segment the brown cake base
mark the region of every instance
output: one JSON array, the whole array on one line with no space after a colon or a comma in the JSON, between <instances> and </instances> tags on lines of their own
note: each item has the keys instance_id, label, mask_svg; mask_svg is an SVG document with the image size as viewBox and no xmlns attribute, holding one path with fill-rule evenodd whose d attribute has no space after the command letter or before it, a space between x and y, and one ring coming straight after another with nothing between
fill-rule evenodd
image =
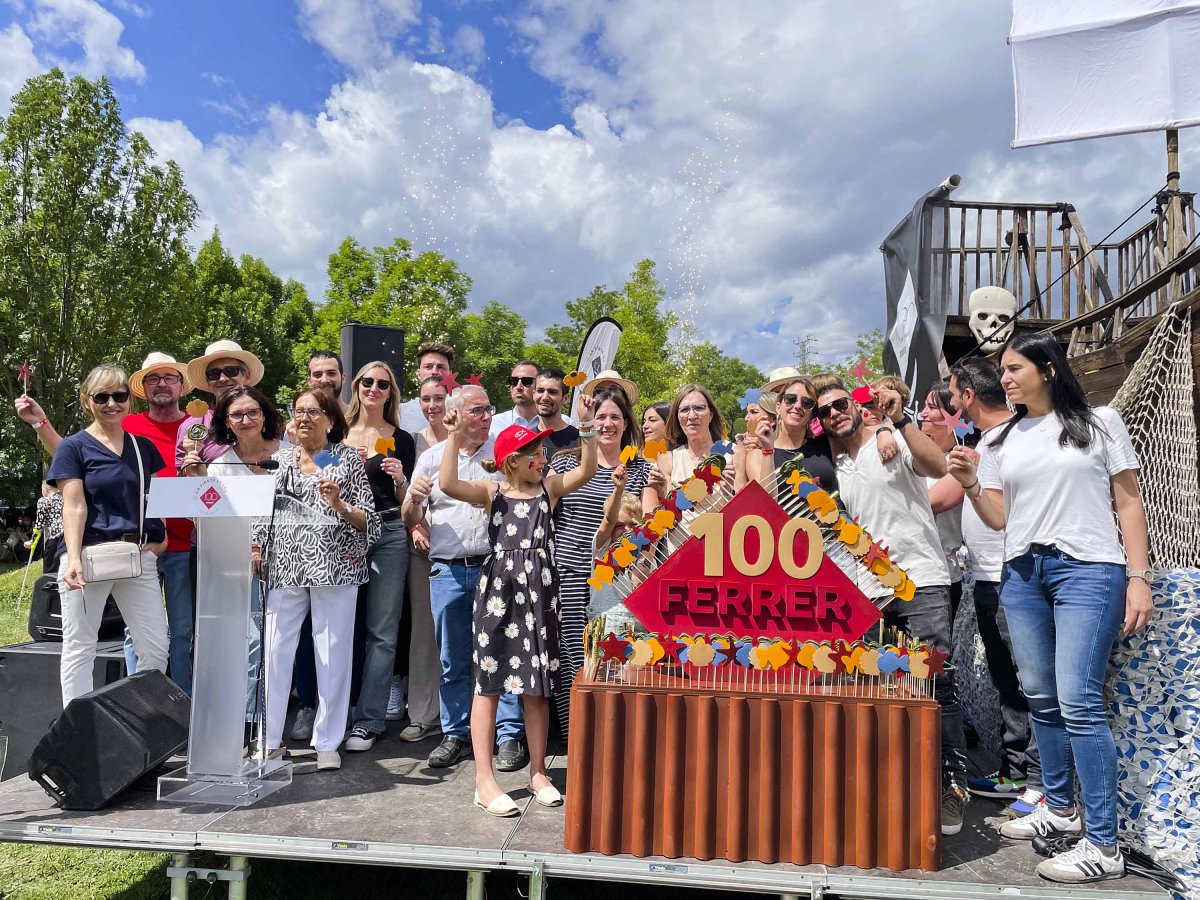
<instances>
[{"instance_id":1,"label":"brown cake base","mask_svg":"<svg viewBox=\"0 0 1200 900\"><path fill-rule=\"evenodd\" d=\"M867 699L850 696L782 696L733 691L685 692L671 688L587 683L581 675L572 689L568 767L565 848L574 852L711 859L937 870L940 866L940 709L929 699Z\"/></svg>"}]
</instances>

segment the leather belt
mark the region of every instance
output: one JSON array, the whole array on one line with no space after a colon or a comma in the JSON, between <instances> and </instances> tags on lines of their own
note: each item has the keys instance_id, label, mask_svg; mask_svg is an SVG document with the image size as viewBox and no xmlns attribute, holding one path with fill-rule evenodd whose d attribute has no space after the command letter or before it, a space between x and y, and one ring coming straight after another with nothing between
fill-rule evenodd
<instances>
[{"instance_id":1,"label":"leather belt","mask_svg":"<svg viewBox=\"0 0 1200 900\"><path fill-rule=\"evenodd\" d=\"M488 557L488 554L468 556L452 559L430 559L431 564L439 563L449 565L456 565L468 567L481 567Z\"/></svg>"}]
</instances>

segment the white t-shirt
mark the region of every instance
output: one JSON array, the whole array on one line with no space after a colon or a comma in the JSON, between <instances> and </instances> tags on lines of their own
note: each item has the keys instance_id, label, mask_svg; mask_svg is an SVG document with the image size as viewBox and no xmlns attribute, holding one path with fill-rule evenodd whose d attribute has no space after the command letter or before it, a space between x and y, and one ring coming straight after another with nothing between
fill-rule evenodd
<instances>
[{"instance_id":1,"label":"white t-shirt","mask_svg":"<svg viewBox=\"0 0 1200 900\"><path fill-rule=\"evenodd\" d=\"M1100 424L1089 447L1081 451L1070 443L1064 448L1058 444L1063 425L1056 414L1020 420L999 448L993 444L980 463L979 478L982 489L1003 490L1007 516L1004 556L1006 562L1027 553L1032 544L1052 545L1081 561L1125 564L1125 556L1118 534L1109 479L1122 471L1140 468L1125 425L1116 411L1106 406L1092 410Z\"/></svg>"},{"instance_id":2,"label":"white t-shirt","mask_svg":"<svg viewBox=\"0 0 1200 900\"><path fill-rule=\"evenodd\" d=\"M967 568L976 581L1000 582L1003 570L1005 534L1003 530L993 530L980 519L975 507L976 501L965 499L962 508L962 533L967 551ZM1003 428L1003 424L982 432L977 449L982 459L988 452L985 445Z\"/></svg>"},{"instance_id":3,"label":"white t-shirt","mask_svg":"<svg viewBox=\"0 0 1200 900\"><path fill-rule=\"evenodd\" d=\"M912 453L899 432L894 434L899 452L887 463L881 461L873 436L860 448L856 460L841 452L836 459L840 495L848 511L877 541L890 548L890 558L903 569L918 588L950 585L950 577L928 495L926 479L914 470Z\"/></svg>"},{"instance_id":4,"label":"white t-shirt","mask_svg":"<svg viewBox=\"0 0 1200 900\"><path fill-rule=\"evenodd\" d=\"M400 404L399 412L401 429L415 435L429 424L421 408L419 398L414 398Z\"/></svg>"},{"instance_id":5,"label":"white t-shirt","mask_svg":"<svg viewBox=\"0 0 1200 900\"><path fill-rule=\"evenodd\" d=\"M941 548L947 563L951 583L961 582L962 572L958 558L958 554L963 545L962 517L964 505L970 501L965 501L950 509L934 515ZM925 477L927 489L931 489L942 479L934 477Z\"/></svg>"}]
</instances>

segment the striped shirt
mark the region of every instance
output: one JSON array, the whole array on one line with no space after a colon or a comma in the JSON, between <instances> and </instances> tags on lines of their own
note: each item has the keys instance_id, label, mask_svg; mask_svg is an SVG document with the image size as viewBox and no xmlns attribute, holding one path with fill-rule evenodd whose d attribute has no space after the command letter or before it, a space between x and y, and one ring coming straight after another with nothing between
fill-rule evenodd
<instances>
[{"instance_id":1,"label":"striped shirt","mask_svg":"<svg viewBox=\"0 0 1200 900\"><path fill-rule=\"evenodd\" d=\"M611 478L614 469L598 465L596 474L578 490L559 499L556 510L556 543L555 564L561 570L590 573L593 567L593 551L596 532L602 520L605 503L614 490ZM640 498L647 485L651 464L640 456L626 465L626 480L625 491ZM571 471L580 465L580 460L572 454L560 454L551 461L551 469L561 474Z\"/></svg>"}]
</instances>

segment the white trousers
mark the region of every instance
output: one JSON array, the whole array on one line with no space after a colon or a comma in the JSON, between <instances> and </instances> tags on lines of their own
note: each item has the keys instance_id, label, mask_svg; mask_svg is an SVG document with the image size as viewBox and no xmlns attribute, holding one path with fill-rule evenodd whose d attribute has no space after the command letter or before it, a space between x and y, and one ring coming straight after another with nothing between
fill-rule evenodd
<instances>
[{"instance_id":1,"label":"white trousers","mask_svg":"<svg viewBox=\"0 0 1200 900\"><path fill-rule=\"evenodd\" d=\"M99 630L106 601L111 593L130 632L140 672L150 669L166 672L168 658L168 630L156 559L153 554L145 551L141 555L142 575L132 579L87 583L83 589L67 590L63 582L67 561L66 554L61 558L58 576L63 632L60 677L64 708L72 700L94 690L93 673Z\"/></svg>"},{"instance_id":2,"label":"white trousers","mask_svg":"<svg viewBox=\"0 0 1200 900\"><path fill-rule=\"evenodd\" d=\"M311 610L318 693L318 703L314 724L312 745L319 751L337 750L346 732L349 710L355 610L358 590L356 585L339 586L281 587L269 591L265 616L266 664L266 746L270 751L281 746L292 681L293 666L301 628L306 615Z\"/></svg>"}]
</instances>

